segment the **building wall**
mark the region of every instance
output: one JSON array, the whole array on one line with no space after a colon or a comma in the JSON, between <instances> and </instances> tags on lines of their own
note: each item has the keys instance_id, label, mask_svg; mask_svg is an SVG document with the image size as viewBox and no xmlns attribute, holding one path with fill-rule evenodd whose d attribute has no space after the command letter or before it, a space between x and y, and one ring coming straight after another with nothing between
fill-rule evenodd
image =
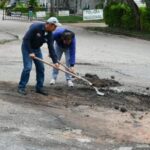
<instances>
[{"instance_id":1,"label":"building wall","mask_svg":"<svg viewBox=\"0 0 150 150\"><path fill-rule=\"evenodd\" d=\"M75 7L76 10L77 8L77 13L82 13L82 10L85 9L94 9L96 5L101 1L99 0L74 0L70 1L70 7Z\"/></svg>"}]
</instances>

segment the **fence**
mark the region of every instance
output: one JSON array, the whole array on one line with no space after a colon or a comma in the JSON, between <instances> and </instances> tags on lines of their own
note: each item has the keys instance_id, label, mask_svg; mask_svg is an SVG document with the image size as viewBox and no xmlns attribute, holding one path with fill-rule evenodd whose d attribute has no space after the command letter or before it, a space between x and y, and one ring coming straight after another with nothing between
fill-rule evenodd
<instances>
[{"instance_id":1,"label":"fence","mask_svg":"<svg viewBox=\"0 0 150 150\"><path fill-rule=\"evenodd\" d=\"M8 9L4 9L3 11L3 15L2 20L12 20L25 21L40 20L42 21L45 20L45 16L40 16L35 14L33 15L34 14L30 11L29 13L24 13L12 11Z\"/></svg>"}]
</instances>

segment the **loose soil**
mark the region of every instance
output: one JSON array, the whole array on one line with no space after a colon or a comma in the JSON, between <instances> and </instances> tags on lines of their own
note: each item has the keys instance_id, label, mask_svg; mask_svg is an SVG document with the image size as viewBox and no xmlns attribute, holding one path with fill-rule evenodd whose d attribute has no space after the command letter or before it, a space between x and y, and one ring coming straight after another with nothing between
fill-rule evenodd
<instances>
[{"instance_id":1,"label":"loose soil","mask_svg":"<svg viewBox=\"0 0 150 150\"><path fill-rule=\"evenodd\" d=\"M51 112L55 114L61 121L65 122L64 126L71 126L76 129L80 129L85 133L82 135L92 138L94 142L98 144L103 143L132 143L150 143L150 127L149 127L150 96L142 95L130 92L124 92L118 93L109 89L109 87L114 86L122 86L117 81L113 80L104 79L100 79L95 75L88 74L84 76L92 82L95 82L95 84L99 89L101 91L105 93L105 96L98 96L93 88L88 85L83 85L80 81L75 81L80 83L75 86L76 87L70 88L64 85L47 86L46 89L49 95L45 96L35 93L34 86L27 86L27 95L23 96L17 93L17 84L8 82L0 82L0 96L2 100L10 103L14 103L20 105L30 104L32 106L37 107L35 106L50 108ZM64 115L63 119L59 117Z\"/></svg>"},{"instance_id":2,"label":"loose soil","mask_svg":"<svg viewBox=\"0 0 150 150\"><path fill-rule=\"evenodd\" d=\"M62 85L58 85L46 87L46 91L47 91L49 95L47 96L42 96L36 93L33 86L28 86L27 89L27 93L29 93L25 96L22 96L17 93L17 84L14 84L6 82L0 82L0 95L7 100L14 101L18 98L27 101L41 105L49 105L55 107L61 106L70 107L75 107L81 105L86 105L91 107L95 106L99 106L107 108L112 108L120 110L121 112L125 112L129 110L132 111L149 111L150 109L150 96L146 95L139 94L131 92L121 92L119 93L115 91L111 90L108 89L111 87L116 86L120 86L122 85L118 82L112 79L113 80L107 79L99 79L97 75L86 74L85 77L87 79L91 82L97 87L99 88L99 91L105 92L105 96L98 96L93 88L83 82L83 81L79 80L75 80L76 86L72 88Z\"/></svg>"}]
</instances>

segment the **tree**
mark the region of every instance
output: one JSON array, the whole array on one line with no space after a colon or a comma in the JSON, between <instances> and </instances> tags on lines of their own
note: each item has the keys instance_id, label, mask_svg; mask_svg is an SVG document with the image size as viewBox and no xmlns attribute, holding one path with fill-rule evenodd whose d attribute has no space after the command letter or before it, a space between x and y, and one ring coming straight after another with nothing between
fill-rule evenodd
<instances>
[{"instance_id":1,"label":"tree","mask_svg":"<svg viewBox=\"0 0 150 150\"><path fill-rule=\"evenodd\" d=\"M51 10L51 16L53 16L54 12L54 1L52 0L50 2L51 6L50 4L51 8L50 7Z\"/></svg>"},{"instance_id":2,"label":"tree","mask_svg":"<svg viewBox=\"0 0 150 150\"><path fill-rule=\"evenodd\" d=\"M124 0L124 2L126 2L130 7L133 11L133 13L135 17L136 25L136 29L139 30L141 29L140 24L140 12L138 7L134 0Z\"/></svg>"},{"instance_id":3,"label":"tree","mask_svg":"<svg viewBox=\"0 0 150 150\"><path fill-rule=\"evenodd\" d=\"M36 6L37 6L37 0L29 0L29 5Z\"/></svg>"},{"instance_id":4,"label":"tree","mask_svg":"<svg viewBox=\"0 0 150 150\"><path fill-rule=\"evenodd\" d=\"M139 30L140 30L140 14L139 9L137 5L134 1L135 0L105 0L106 5L110 4L112 2L116 2L127 3L130 7L132 10L135 17L136 25L136 29ZM150 0L145 0L148 1L150 4Z\"/></svg>"}]
</instances>

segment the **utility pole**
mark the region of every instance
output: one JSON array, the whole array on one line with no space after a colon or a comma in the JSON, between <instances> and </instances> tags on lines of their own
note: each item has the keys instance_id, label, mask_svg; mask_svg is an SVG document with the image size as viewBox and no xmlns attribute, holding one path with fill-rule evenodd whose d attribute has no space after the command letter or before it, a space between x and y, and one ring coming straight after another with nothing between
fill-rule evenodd
<instances>
[{"instance_id":1,"label":"utility pole","mask_svg":"<svg viewBox=\"0 0 150 150\"><path fill-rule=\"evenodd\" d=\"M51 15L53 15L54 11L54 5L53 1L55 0L51 0Z\"/></svg>"},{"instance_id":2,"label":"utility pole","mask_svg":"<svg viewBox=\"0 0 150 150\"><path fill-rule=\"evenodd\" d=\"M76 0L76 5L75 3L76 9L76 13L77 15L78 7L78 0Z\"/></svg>"}]
</instances>

